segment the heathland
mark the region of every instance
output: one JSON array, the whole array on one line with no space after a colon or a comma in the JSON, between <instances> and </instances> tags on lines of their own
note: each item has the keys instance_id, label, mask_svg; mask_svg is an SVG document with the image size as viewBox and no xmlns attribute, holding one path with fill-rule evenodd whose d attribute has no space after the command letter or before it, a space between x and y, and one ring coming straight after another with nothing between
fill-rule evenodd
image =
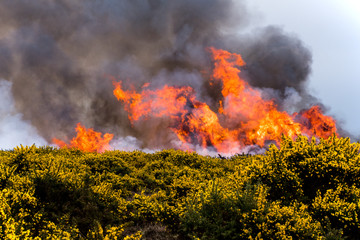
<instances>
[{"instance_id":1,"label":"heathland","mask_svg":"<svg viewBox=\"0 0 360 240\"><path fill-rule=\"evenodd\" d=\"M58 149L50 147L20 146L12 150L0 151L0 239L165 239L227 239L359 239L360 233L360 143L351 143L350 138L340 138L333 136L327 139L316 140L301 136L294 140L284 137L279 147L271 145L264 154L254 155L238 154L228 158L203 156L193 153L174 150L164 150L152 154L141 152L107 151L103 153L91 153L73 149Z\"/></svg>"}]
</instances>

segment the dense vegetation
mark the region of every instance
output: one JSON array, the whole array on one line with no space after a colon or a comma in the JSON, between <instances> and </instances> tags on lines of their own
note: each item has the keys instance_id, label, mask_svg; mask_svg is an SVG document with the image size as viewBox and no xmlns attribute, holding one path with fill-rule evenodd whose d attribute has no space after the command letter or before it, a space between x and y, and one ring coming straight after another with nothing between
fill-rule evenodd
<instances>
[{"instance_id":1,"label":"dense vegetation","mask_svg":"<svg viewBox=\"0 0 360 240\"><path fill-rule=\"evenodd\" d=\"M350 143L349 138L338 138L334 136L326 140L316 141L301 137L294 141L285 137L279 149L272 145L264 155L237 155L227 159L207 157L175 150L166 150L152 154L140 152L109 151L101 154L95 153L85 153L75 149L56 149L49 147L18 147L10 151L0 151L0 239L207 239L345 239L359 239L360 233L359 217L360 213L360 143Z\"/></svg>"}]
</instances>

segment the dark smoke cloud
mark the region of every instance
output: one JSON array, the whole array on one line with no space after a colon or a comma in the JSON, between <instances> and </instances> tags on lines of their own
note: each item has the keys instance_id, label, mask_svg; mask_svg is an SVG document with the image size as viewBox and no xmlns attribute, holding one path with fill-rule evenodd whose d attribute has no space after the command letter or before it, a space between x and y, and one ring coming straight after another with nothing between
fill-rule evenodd
<instances>
[{"instance_id":1,"label":"dark smoke cloud","mask_svg":"<svg viewBox=\"0 0 360 240\"><path fill-rule=\"evenodd\" d=\"M312 57L310 52L298 38L288 35L281 29L273 26L272 26L255 32L253 37L254 41L249 41L247 46L243 53L247 63L247 71L251 84L257 87L279 89L283 95L285 93L285 89L291 87L301 93L304 91L304 85L311 70Z\"/></svg>"},{"instance_id":2,"label":"dark smoke cloud","mask_svg":"<svg viewBox=\"0 0 360 240\"><path fill-rule=\"evenodd\" d=\"M172 140L160 127L169 123L156 122L132 128L126 114L112 93L112 80L107 76L113 76L119 80L135 82L136 88L147 82L151 82L153 87L166 83L180 85L189 84L195 88L199 97L211 104L216 103L220 95L218 90L208 86L202 71L212 68L206 48L212 46L235 50L243 55L247 65L244 76L255 87L272 90L264 91L271 97L276 96L280 106L286 107L285 100L296 102L300 106L305 101L314 100L306 91L306 81L310 72L311 54L299 39L286 33L279 28L271 27L260 30L250 35L234 38L234 33L240 31L240 27L248 25L250 17L242 1L220 0L92 0L88 1L58 0L1 0L0 5L0 78L12 81L12 92L17 110L23 114L23 118L31 122L43 137L49 141L54 137L63 138L71 135L77 122L81 122L88 127L93 127L97 130L112 132L124 137L130 135L140 139L145 147L153 144L165 146Z\"/></svg>"},{"instance_id":3,"label":"dark smoke cloud","mask_svg":"<svg viewBox=\"0 0 360 240\"><path fill-rule=\"evenodd\" d=\"M230 39L226 44L227 48L235 52L240 52L246 62L246 66L241 73L242 77L248 81L252 86L262 89L263 97L275 100L280 109L292 112L311 107L313 104L321 105L318 99L308 93L308 78L311 73L312 55L310 51L300 39L293 34L286 33L282 28L275 26L269 26L261 29L256 29L251 32Z\"/></svg>"}]
</instances>

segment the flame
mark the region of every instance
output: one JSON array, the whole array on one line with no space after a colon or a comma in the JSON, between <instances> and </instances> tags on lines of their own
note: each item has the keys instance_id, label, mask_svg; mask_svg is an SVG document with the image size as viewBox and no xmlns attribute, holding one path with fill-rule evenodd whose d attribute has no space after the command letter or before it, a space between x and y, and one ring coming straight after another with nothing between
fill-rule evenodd
<instances>
[{"instance_id":1,"label":"flame","mask_svg":"<svg viewBox=\"0 0 360 240\"><path fill-rule=\"evenodd\" d=\"M94 131L92 128L87 129L84 127L79 123L78 123L76 128L77 136L73 138L70 142L70 144L67 144L63 141L55 138L53 139L53 143L57 145L61 148L75 148L88 152L103 152L110 149L110 147L109 143L112 139L113 138L113 134L105 133L102 137L102 133Z\"/></svg>"},{"instance_id":2,"label":"flame","mask_svg":"<svg viewBox=\"0 0 360 240\"><path fill-rule=\"evenodd\" d=\"M246 138L240 140L246 144L256 144L263 147L267 140L279 142L283 134L292 137L301 134L301 128L299 124L294 122L292 118L285 112L279 112L273 102L262 99L261 92L251 87L247 82L240 78L239 73L241 72L238 67L244 66L245 63L239 54L232 54L226 51L210 48L215 64L213 76L213 81L221 81L223 86L222 93L225 102L221 104L220 111L230 122L240 122L241 131L245 133Z\"/></svg>"},{"instance_id":3,"label":"flame","mask_svg":"<svg viewBox=\"0 0 360 240\"><path fill-rule=\"evenodd\" d=\"M123 102L126 111L131 122L145 121L152 118L167 118L171 120L170 128L181 142L187 145L198 145L204 148L213 147L219 152L232 153L246 146L255 144L262 147L268 142L280 142L282 135L293 137L302 134L324 138L336 133L335 121L330 116L324 116L319 106L315 106L298 114L290 115L286 112L278 111L276 105L272 100L263 100L260 90L253 88L244 80L240 77L241 67L245 66L245 63L239 54L229 52L221 49L209 48L209 52L212 54L214 65L212 76L209 83L219 82L222 86L221 92L223 97L216 112L210 109L207 104L196 99L196 91L188 86L164 86L160 89L152 90L148 89L149 84L144 84L140 93L133 90L123 90L121 82L114 82L114 94L119 101Z\"/></svg>"},{"instance_id":4,"label":"flame","mask_svg":"<svg viewBox=\"0 0 360 240\"><path fill-rule=\"evenodd\" d=\"M302 124L302 131L308 135L312 135L323 138L327 138L333 134L339 135L335 132L337 131L336 126L336 122L331 117L323 115L322 111L319 106L314 106L309 109L300 113L301 118L299 120Z\"/></svg>"},{"instance_id":5,"label":"flame","mask_svg":"<svg viewBox=\"0 0 360 240\"><path fill-rule=\"evenodd\" d=\"M123 101L125 104L125 110L129 112L129 118L131 122L137 121L144 116L145 119L150 115L154 117L158 117L169 116L173 118L177 118L179 114L182 115L186 113L187 105L195 100L193 88L189 87L171 87L166 85L161 89L154 91L146 89L147 84L143 87L143 91L141 93L137 93L133 90L126 91L122 90L121 83L114 82L115 88L113 92L117 99Z\"/></svg>"},{"instance_id":6,"label":"flame","mask_svg":"<svg viewBox=\"0 0 360 240\"><path fill-rule=\"evenodd\" d=\"M129 113L129 118L132 123L136 121L145 120L156 117L157 118L164 117L169 118L172 122L170 127L180 140L184 143L196 144L205 148L212 145L218 149L222 149L224 144L224 140L230 140L235 143L236 139L232 137L231 131L221 126L217 115L206 104L196 100L195 96L195 92L192 88L187 86L179 87L172 87L165 85L162 89L154 90L144 89L140 94L133 91L124 91L120 83L114 83L115 88L113 93L117 98L125 104L125 108Z\"/></svg>"}]
</instances>

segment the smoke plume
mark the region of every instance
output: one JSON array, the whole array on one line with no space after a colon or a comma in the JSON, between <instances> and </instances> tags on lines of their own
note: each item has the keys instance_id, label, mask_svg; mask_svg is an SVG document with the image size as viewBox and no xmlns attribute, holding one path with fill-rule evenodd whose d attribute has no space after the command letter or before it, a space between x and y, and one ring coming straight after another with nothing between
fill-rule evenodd
<instances>
[{"instance_id":1,"label":"smoke plume","mask_svg":"<svg viewBox=\"0 0 360 240\"><path fill-rule=\"evenodd\" d=\"M1 101L0 110L0 149L10 149L19 144L28 145L36 144L37 145L45 145L46 141L40 137L37 133L36 129L23 119L21 114L17 112L14 107L14 103L11 94L11 83L8 81L0 80L0 103Z\"/></svg>"},{"instance_id":2,"label":"smoke plume","mask_svg":"<svg viewBox=\"0 0 360 240\"><path fill-rule=\"evenodd\" d=\"M11 82L12 88L8 82L1 82L1 112L18 111L15 115L1 118L1 140L8 137L7 131L23 129L26 136L32 135L35 143L44 144L44 139L50 143L53 137L65 139L74 135L74 126L79 122L98 131L114 133L119 139L116 145L121 146L127 141L132 148L151 148L174 147L174 138L163 126L167 125L166 119L150 122L146 124L131 125L126 113L113 95L112 79L121 80L125 85L131 83L139 88L148 81L154 87L165 85L189 85L195 89L198 98L215 108L220 96L218 89L209 87L204 71L212 68L207 47L213 46L241 53L247 65L242 73L251 85L262 90L265 97L275 99L277 104L285 110L298 111L318 101L306 91L306 83L311 70L311 53L297 37L286 33L281 28L275 27L254 30L250 33L238 34L252 21L243 1L219 0L124 0L120 1L110 0L77 1L69 0L38 0L32 1L4 0L0 1L0 77ZM19 143L29 144L29 138L18 137Z\"/></svg>"}]
</instances>

